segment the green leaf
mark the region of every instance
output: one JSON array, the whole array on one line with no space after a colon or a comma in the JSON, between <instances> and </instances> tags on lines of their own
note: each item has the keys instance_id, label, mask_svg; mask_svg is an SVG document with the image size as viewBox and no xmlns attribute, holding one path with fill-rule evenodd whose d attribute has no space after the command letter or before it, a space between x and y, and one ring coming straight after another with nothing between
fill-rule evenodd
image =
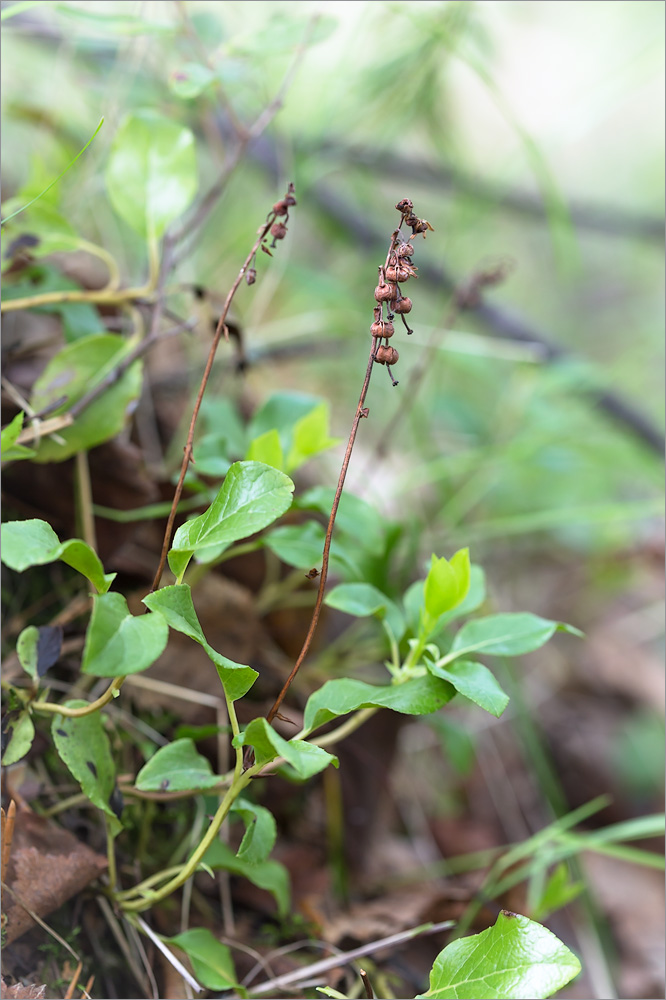
<instances>
[{"instance_id":1,"label":"green leaf","mask_svg":"<svg viewBox=\"0 0 666 1000\"><path fill-rule=\"evenodd\" d=\"M209 929L200 927L191 929L169 938L162 938L165 943L176 946L186 953L191 962L196 979L209 990L217 991L237 988L237 978L230 949L215 938Z\"/></svg>"},{"instance_id":2,"label":"green leaf","mask_svg":"<svg viewBox=\"0 0 666 1000\"><path fill-rule=\"evenodd\" d=\"M430 975L430 989L425 993L418 996L416 1000L527 1000L538 1000L549 997L568 983L580 972L581 966L575 955L549 930L523 916L502 910L494 926L478 934L452 942L437 957Z\"/></svg>"},{"instance_id":3,"label":"green leaf","mask_svg":"<svg viewBox=\"0 0 666 1000\"><path fill-rule=\"evenodd\" d=\"M467 615L476 610L485 601L486 595L485 574L481 566L473 565L470 568L470 586L466 597L454 608L440 616L429 632L428 637L434 639L454 620ZM403 603L410 631L416 635L419 631L424 603L424 579L412 584L407 590L403 598Z\"/></svg>"},{"instance_id":4,"label":"green leaf","mask_svg":"<svg viewBox=\"0 0 666 1000\"><path fill-rule=\"evenodd\" d=\"M482 652L489 655L508 656L519 655L536 650L546 643L556 631L564 631L576 635L582 634L575 628L564 623L544 619L530 613L502 613L470 621L465 624L455 636L447 660L474 651Z\"/></svg>"},{"instance_id":5,"label":"green leaf","mask_svg":"<svg viewBox=\"0 0 666 1000\"><path fill-rule=\"evenodd\" d=\"M395 603L377 588L370 584L353 582L340 584L332 589L326 597L324 603L330 606L355 617L365 617L376 614L387 623L396 640L400 640L405 630L405 623L402 613Z\"/></svg>"},{"instance_id":6,"label":"green leaf","mask_svg":"<svg viewBox=\"0 0 666 1000\"><path fill-rule=\"evenodd\" d=\"M58 537L48 523L40 519L30 519L25 521L8 522L1 527L0 533L1 544L0 548L2 561L12 569L21 572L31 566L48 564L59 559L87 577L100 593L106 593L116 574L105 575L102 565L96 553L83 541L75 538L60 544Z\"/></svg>"},{"instance_id":7,"label":"green leaf","mask_svg":"<svg viewBox=\"0 0 666 1000\"><path fill-rule=\"evenodd\" d=\"M1 459L3 462L12 461L34 457L36 453L33 449L15 443L22 430L25 414L21 411L13 419L9 425L2 430L0 447Z\"/></svg>"},{"instance_id":8,"label":"green leaf","mask_svg":"<svg viewBox=\"0 0 666 1000\"><path fill-rule=\"evenodd\" d=\"M310 458L338 444L340 440L329 436L330 418L330 407L328 402L323 401L307 414L299 419L294 426L291 447L287 455L286 464L286 471L291 472L303 465Z\"/></svg>"},{"instance_id":9,"label":"green leaf","mask_svg":"<svg viewBox=\"0 0 666 1000\"><path fill-rule=\"evenodd\" d=\"M175 96L184 100L189 100L197 97L212 85L215 80L215 73L208 67L202 64L189 62L170 73L168 80L169 89Z\"/></svg>"},{"instance_id":10,"label":"green leaf","mask_svg":"<svg viewBox=\"0 0 666 1000\"><path fill-rule=\"evenodd\" d=\"M249 690L258 676L258 672L246 665L239 664L219 653L207 642L195 611L189 585L182 584L163 588L146 596L142 601L147 607L164 618L170 627L188 636L201 645L214 663L227 696L234 701L244 696Z\"/></svg>"},{"instance_id":11,"label":"green leaf","mask_svg":"<svg viewBox=\"0 0 666 1000\"><path fill-rule=\"evenodd\" d=\"M290 900L289 877L286 869L282 864L274 860L270 859L257 864L252 864L237 857L229 846L220 840L216 840L203 857L203 863L213 869L222 869L244 877L259 887L271 892L277 902L279 914L283 917L289 910Z\"/></svg>"},{"instance_id":12,"label":"green leaf","mask_svg":"<svg viewBox=\"0 0 666 1000\"><path fill-rule=\"evenodd\" d=\"M1 436L0 450L3 456L6 451L15 444L17 438L22 431L25 414L21 410L6 427L2 429Z\"/></svg>"},{"instance_id":13,"label":"green leaf","mask_svg":"<svg viewBox=\"0 0 666 1000\"><path fill-rule=\"evenodd\" d=\"M53 416L63 413L112 373L129 351L127 339L115 334L94 334L68 344L51 360L33 386L31 405L36 412L40 412L66 396L66 401L53 410ZM60 443L52 437L42 438L34 461L42 462L61 461L79 451L85 451L113 437L123 429L131 406L139 397L142 380L142 362L138 359L96 399L78 415L73 425L59 430L58 435L65 443Z\"/></svg>"},{"instance_id":14,"label":"green leaf","mask_svg":"<svg viewBox=\"0 0 666 1000\"><path fill-rule=\"evenodd\" d=\"M116 833L122 828L109 802L115 786L115 770L108 738L104 730L101 712L97 711L83 716L69 717L58 714L54 716L51 729L53 740L59 755L90 801L105 812L111 821L111 829ZM65 707L78 708L88 706L87 701L73 700L65 703Z\"/></svg>"},{"instance_id":15,"label":"green leaf","mask_svg":"<svg viewBox=\"0 0 666 1000\"><path fill-rule=\"evenodd\" d=\"M272 394L253 416L249 428L250 439L256 438L268 431L275 429L279 436L283 454L287 454L291 451L294 429L297 423L322 402L316 397L307 394L295 392L279 392Z\"/></svg>"},{"instance_id":16,"label":"green leaf","mask_svg":"<svg viewBox=\"0 0 666 1000\"><path fill-rule=\"evenodd\" d=\"M470 570L469 549L461 549L449 560L432 555L431 567L424 584L424 606L426 627L429 631L440 616L458 606L466 598L470 585Z\"/></svg>"},{"instance_id":17,"label":"green leaf","mask_svg":"<svg viewBox=\"0 0 666 1000\"><path fill-rule=\"evenodd\" d=\"M35 730L28 708L14 717L9 717L3 725L3 737L8 737L8 742L2 756L2 765L7 766L21 760L29 751L35 736Z\"/></svg>"},{"instance_id":18,"label":"green leaf","mask_svg":"<svg viewBox=\"0 0 666 1000\"><path fill-rule=\"evenodd\" d=\"M203 514L185 523L177 530L169 556L170 567L177 577L181 577L194 553L204 563L207 555L215 557L233 542L255 533L273 522L291 506L294 484L285 474L261 462L235 462L231 467L215 500Z\"/></svg>"},{"instance_id":19,"label":"green leaf","mask_svg":"<svg viewBox=\"0 0 666 1000\"><path fill-rule=\"evenodd\" d=\"M304 731L309 733L332 719L362 708L383 707L408 715L426 715L438 710L454 696L454 688L447 682L428 674L420 677L414 677L399 685L375 686L355 679L341 678L328 681L307 700L304 717Z\"/></svg>"},{"instance_id":20,"label":"green leaf","mask_svg":"<svg viewBox=\"0 0 666 1000\"><path fill-rule=\"evenodd\" d=\"M445 666L432 662L427 656L425 660L428 669L432 674L447 681L462 695L496 717L500 717L509 702L509 698L498 683L491 671L481 664L473 661L463 660L457 660Z\"/></svg>"},{"instance_id":21,"label":"green leaf","mask_svg":"<svg viewBox=\"0 0 666 1000\"><path fill-rule=\"evenodd\" d=\"M309 521L303 524L281 526L266 534L264 541L265 546L275 553L280 559L288 565L303 569L307 569L321 564L322 554L325 538L325 531L322 525L314 521Z\"/></svg>"},{"instance_id":22,"label":"green leaf","mask_svg":"<svg viewBox=\"0 0 666 1000\"><path fill-rule=\"evenodd\" d=\"M63 633L61 627L45 626L38 627L28 626L18 637L16 649L19 661L24 670L36 681L59 659Z\"/></svg>"},{"instance_id":23,"label":"green leaf","mask_svg":"<svg viewBox=\"0 0 666 1000\"><path fill-rule=\"evenodd\" d=\"M284 472L284 460L282 448L277 430L275 428L265 432L252 440L246 454L246 460L261 462L279 470Z\"/></svg>"},{"instance_id":24,"label":"green leaf","mask_svg":"<svg viewBox=\"0 0 666 1000\"><path fill-rule=\"evenodd\" d=\"M159 748L156 752L139 771L135 783L137 788L143 791L180 791L210 788L220 783L220 777L214 774L209 761L197 752L194 742L189 738L183 738Z\"/></svg>"},{"instance_id":25,"label":"green leaf","mask_svg":"<svg viewBox=\"0 0 666 1000\"><path fill-rule=\"evenodd\" d=\"M275 819L269 810L244 798L239 798L232 807L232 811L240 815L246 825L246 831L237 853L237 858L249 864L257 864L266 860L274 846L277 834Z\"/></svg>"},{"instance_id":26,"label":"green leaf","mask_svg":"<svg viewBox=\"0 0 666 1000\"><path fill-rule=\"evenodd\" d=\"M357 542L363 551L372 555L381 555L384 550L384 529L375 507L359 497L345 491L340 498L335 527L335 534L342 532ZM335 493L334 489L322 486L313 488L298 498L295 505L302 509L316 509L328 519L330 513Z\"/></svg>"},{"instance_id":27,"label":"green leaf","mask_svg":"<svg viewBox=\"0 0 666 1000\"><path fill-rule=\"evenodd\" d=\"M301 779L305 780L325 769L331 762L335 767L339 766L338 758L319 747L299 741L287 741L270 726L265 718L256 718L250 722L244 731L232 740L234 746L252 746L255 751L255 759L258 764L268 763L281 755L294 769Z\"/></svg>"},{"instance_id":28,"label":"green leaf","mask_svg":"<svg viewBox=\"0 0 666 1000\"><path fill-rule=\"evenodd\" d=\"M120 124L112 145L106 172L106 186L115 211L139 234L150 239L160 239L168 225L182 214L189 206L197 190L198 182L194 135L190 130L150 109L141 109L126 116Z\"/></svg>"},{"instance_id":29,"label":"green leaf","mask_svg":"<svg viewBox=\"0 0 666 1000\"><path fill-rule=\"evenodd\" d=\"M114 677L137 673L151 665L165 649L168 639L168 627L162 616L157 614L146 614L136 617L130 614L126 600L120 593L111 592L94 597L93 611L87 631L81 669L85 673L106 677Z\"/></svg>"},{"instance_id":30,"label":"green leaf","mask_svg":"<svg viewBox=\"0 0 666 1000\"><path fill-rule=\"evenodd\" d=\"M541 921L547 919L549 915L565 906L574 899L578 897L585 887L584 882L580 880L576 881L571 880L567 863L563 860L553 871L533 912L534 919Z\"/></svg>"}]
</instances>

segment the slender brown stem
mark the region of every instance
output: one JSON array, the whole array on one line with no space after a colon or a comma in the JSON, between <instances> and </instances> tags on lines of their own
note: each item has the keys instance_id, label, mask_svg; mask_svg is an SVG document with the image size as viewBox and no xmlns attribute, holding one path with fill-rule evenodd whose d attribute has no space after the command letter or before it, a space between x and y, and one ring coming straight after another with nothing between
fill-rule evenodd
<instances>
[{"instance_id":1,"label":"slender brown stem","mask_svg":"<svg viewBox=\"0 0 666 1000\"><path fill-rule=\"evenodd\" d=\"M199 412L218 346L223 332L228 341L228 333L225 322L233 298L262 241L268 233L277 216L275 212L271 211L266 222L261 228L255 241L226 297L209 352L192 414L180 473L166 527L159 563L151 588L151 592L155 591L159 586L166 563L167 555L173 534L173 529L178 505L181 499L185 477L189 465L192 460L194 433Z\"/></svg>"},{"instance_id":2,"label":"slender brown stem","mask_svg":"<svg viewBox=\"0 0 666 1000\"><path fill-rule=\"evenodd\" d=\"M349 437L326 531L322 560L322 565L317 596L309 628L301 650L292 670L277 698L266 718L270 724L277 714L280 706L292 682L309 651L319 619L326 586L333 529L360 420L368 415L368 411L364 407L365 400L380 340L373 338L366 372L356 412ZM395 246L404 216L400 226L392 234L384 267L388 267L391 251Z\"/></svg>"},{"instance_id":3,"label":"slender brown stem","mask_svg":"<svg viewBox=\"0 0 666 1000\"><path fill-rule=\"evenodd\" d=\"M289 688L308 652L318 623L326 585L333 528L360 420L367 415L364 405L373 368L377 344L373 342L369 358L362 390L350 433L346 449L327 527L323 551L319 588L309 628L303 646L291 672L266 718L269 723L274 719Z\"/></svg>"},{"instance_id":4,"label":"slender brown stem","mask_svg":"<svg viewBox=\"0 0 666 1000\"><path fill-rule=\"evenodd\" d=\"M359 973L363 983L367 1000L374 1000L374 994L372 986L369 978L367 974L364 970L360 969Z\"/></svg>"}]
</instances>

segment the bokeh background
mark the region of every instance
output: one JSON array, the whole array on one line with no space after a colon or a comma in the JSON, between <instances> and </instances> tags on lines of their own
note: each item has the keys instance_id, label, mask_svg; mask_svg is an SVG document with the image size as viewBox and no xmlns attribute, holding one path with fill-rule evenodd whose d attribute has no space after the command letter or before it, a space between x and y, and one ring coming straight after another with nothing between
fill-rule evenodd
<instances>
[{"instance_id":1,"label":"bokeh background","mask_svg":"<svg viewBox=\"0 0 666 1000\"><path fill-rule=\"evenodd\" d=\"M112 209L104 174L117 126L128 111L147 106L194 130L202 195L239 148L234 120L252 124L280 96L281 106L269 126L243 149L218 201L169 280L169 304L177 314L201 319L196 332L168 342L147 365L146 388L125 439L141 452L137 465L118 473L115 486L92 476L98 507L134 507L167 494L179 462L188 414L210 339L209 325L269 207L293 180L298 201L275 259L259 259L257 285L239 290L231 314L243 333L247 370L237 373L232 348L221 347L209 394L225 406L202 414L208 434L233 406L247 416L278 387L328 399L334 434L346 438L365 369L376 275L396 220L395 202L408 196L435 231L416 243L420 278L410 284L412 337L396 332L398 388L377 371L349 474L349 489L377 506L378 516L399 526L385 585L397 592L423 571L431 552L449 555L465 544L487 572L490 610L524 610L575 624L587 638L563 637L517 664L498 665L512 704L499 722L460 705L444 730L418 723L402 727L385 781L391 808L375 844L378 857L394 858L374 882L377 896L393 863L409 885L418 885L417 867L527 838L548 823L603 794L611 798L588 822L596 830L663 809L663 332L664 4L644 1L292 2L90 2L2 4L25 9L5 21L2 34L3 198L35 196L64 168L105 116L93 144L48 194L49 204L81 235L113 255L128 286L147 278L146 246ZM584 973L566 997L652 997L663 992L663 878L651 864L606 853L578 855L575 876L586 889L551 925L583 959ZM75 514L64 467L20 462L7 467L2 488L8 508L48 518L61 533ZM19 314L6 322L6 376L25 393L62 339L65 316ZM98 519L100 545L108 567L139 588L154 562L154 540ZM98 287L106 280L99 260L82 252L52 257L54 267L82 287ZM308 466L305 484L336 482L340 446ZM29 597L5 592L10 619ZM251 589L251 571L232 564L230 572ZM300 621L275 624L299 640ZM112 328L113 315L85 321ZM479 289L481 272L498 280Z\"/></svg>"}]
</instances>

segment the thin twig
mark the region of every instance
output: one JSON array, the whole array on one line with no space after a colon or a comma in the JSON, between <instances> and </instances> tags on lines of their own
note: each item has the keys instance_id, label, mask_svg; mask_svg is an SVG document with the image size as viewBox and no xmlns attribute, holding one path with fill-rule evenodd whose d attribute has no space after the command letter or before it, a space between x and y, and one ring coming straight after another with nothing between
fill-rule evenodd
<instances>
[{"instance_id":1,"label":"thin twig","mask_svg":"<svg viewBox=\"0 0 666 1000\"><path fill-rule=\"evenodd\" d=\"M218 346L223 332L228 341L228 332L225 322L231 303L238 288L261 244L278 216L274 208L269 213L266 221L259 231L254 243L226 297L209 352L192 414L180 473L167 523L158 567L151 586L151 593L159 587L173 533L173 529L178 505L181 499L185 477L192 458L194 434L199 412Z\"/></svg>"},{"instance_id":2,"label":"thin twig","mask_svg":"<svg viewBox=\"0 0 666 1000\"><path fill-rule=\"evenodd\" d=\"M359 973L365 989L366 997L369 1000L374 1000L374 992L369 978L365 970L361 969L360 968Z\"/></svg>"},{"instance_id":3,"label":"thin twig","mask_svg":"<svg viewBox=\"0 0 666 1000\"><path fill-rule=\"evenodd\" d=\"M270 981L251 987L253 996L263 995L308 978L315 975L319 975L338 967L386 948L391 948L410 940L421 935L429 935L451 929L454 925L454 921L449 920L434 924L426 924L419 927L398 933L385 938L370 942L350 951L336 954L329 958L321 960L290 973L277 977ZM233 996L229 1000L236 1000Z\"/></svg>"}]
</instances>

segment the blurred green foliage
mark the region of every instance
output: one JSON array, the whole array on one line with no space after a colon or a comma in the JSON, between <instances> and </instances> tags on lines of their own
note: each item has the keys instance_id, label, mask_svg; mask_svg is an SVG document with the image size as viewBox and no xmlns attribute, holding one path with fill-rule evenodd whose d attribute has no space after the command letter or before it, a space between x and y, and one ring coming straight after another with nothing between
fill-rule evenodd
<instances>
[{"instance_id":1,"label":"blurred green foliage","mask_svg":"<svg viewBox=\"0 0 666 1000\"><path fill-rule=\"evenodd\" d=\"M144 281L149 263L140 224L124 222L113 210L123 189L115 171L112 204L105 186L125 115L139 112L195 133L200 194L210 188L236 141L232 119L251 124L271 103L300 46L306 50L273 125L251 145L175 275L178 282L196 282L223 296L265 212L291 178L300 200L278 259L258 262L260 284L237 295L233 311L245 330L250 353L292 347L301 352L279 364L283 387L331 398L333 431L344 435L366 357L376 270L395 222L394 203L407 194L436 230L418 250L424 276L414 284L413 339L395 336L401 352L395 391L377 372L369 393L370 414L351 470L352 485L391 515L416 510L431 534L426 550L471 540L481 561L484 547L509 534L539 547L550 539L578 550L621 547L651 535L661 506L661 463L627 426L609 418L594 393L611 391L656 424L661 414L661 251L653 236L661 213L661 131L653 129L662 52L656 34L664 9L652 3L395 3L306 3L44 3L24 6L3 30L3 178L7 195L32 196L67 165L104 115L105 125L88 150L46 197L66 227L113 255L127 284ZM452 283L467 278L481 262L509 256L516 265L508 280L490 293L492 302L572 353L564 361L546 362L538 344L516 343L470 311L457 316L453 332L442 329ZM40 202L7 225L12 237L45 226ZM425 378L405 408L406 379L433 337ZM399 406L405 407L383 461L371 450ZM265 399L275 375L260 362L249 378ZM439 269L447 280L431 281L426 269Z\"/></svg>"}]
</instances>

